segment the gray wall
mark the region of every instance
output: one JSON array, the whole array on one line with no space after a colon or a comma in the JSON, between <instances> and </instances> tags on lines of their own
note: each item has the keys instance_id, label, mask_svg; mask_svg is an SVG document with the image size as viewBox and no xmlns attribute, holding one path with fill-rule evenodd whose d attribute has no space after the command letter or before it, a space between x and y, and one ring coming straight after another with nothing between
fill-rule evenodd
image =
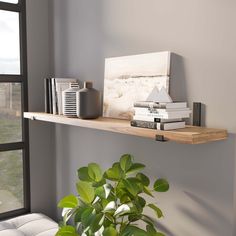
<instances>
[{"instance_id":1,"label":"gray wall","mask_svg":"<svg viewBox=\"0 0 236 236\"><path fill-rule=\"evenodd\" d=\"M50 76L51 74L49 46L49 23L48 0L27 0L27 26L28 60L28 73L29 95L29 111L44 111L43 88L43 78ZM30 121L30 156L31 178L31 203L33 212L41 212L55 218L56 205L55 204L55 174L54 147L53 149L54 141L54 126L44 123L35 123Z\"/></svg>"},{"instance_id":2,"label":"gray wall","mask_svg":"<svg viewBox=\"0 0 236 236\"><path fill-rule=\"evenodd\" d=\"M53 18L52 33L50 40L52 48L52 59L55 76L60 77L75 77L81 80L93 80L96 87L102 90L104 73L104 58L109 57L169 50L176 54L173 63L171 86L171 95L176 99L187 99L190 104L194 101L202 101L206 106L206 125L212 127L227 128L230 133L229 139L225 141L194 146L171 143L157 143L151 140L93 130L57 125L55 131L55 139L56 195L58 200L63 196L75 191L76 169L92 161L99 162L103 167L107 167L123 153L132 153L138 161L144 162L147 166L147 172L153 179L158 176L167 178L171 184L171 190L167 193L158 195L157 202L164 211L166 217L160 221L160 228L170 236L189 236L204 235L209 236L236 235L233 225L234 221L234 207L236 140L235 134L236 130L235 118L236 114L236 95L235 91L236 83L234 76L236 72L236 33L232 23L236 21L236 2L232 0L197 0L193 1L185 0L176 1L172 0L118 0L114 1L106 0L52 0L49 13ZM40 144L34 142L31 157L36 164L43 147L48 147L45 140L40 140ZM42 86L41 73L48 72L48 68L41 67L38 72L30 89L40 96L36 88ZM32 14L35 24L46 24L47 19L46 12L40 11L40 17L35 9ZM37 136L33 131L50 127L36 122L32 129L32 133ZM46 132L40 132L40 137L50 139ZM53 168L52 163L47 167L46 180L49 176L49 169ZM37 38L34 34L38 31L32 27L32 39ZM37 59L45 66L44 55ZM36 43L32 42L31 52L35 50ZM42 31L38 36L41 42L44 35ZM47 200L49 196L45 193L41 197ZM34 189L33 197L36 197L37 189ZM47 53L45 47L43 55ZM36 60L34 55L31 60Z\"/></svg>"}]
</instances>

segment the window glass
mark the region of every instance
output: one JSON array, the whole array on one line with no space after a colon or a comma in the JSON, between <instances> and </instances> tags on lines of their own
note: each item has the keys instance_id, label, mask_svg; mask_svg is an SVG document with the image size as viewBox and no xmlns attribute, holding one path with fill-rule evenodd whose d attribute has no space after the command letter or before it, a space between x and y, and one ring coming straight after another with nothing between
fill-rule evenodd
<instances>
[{"instance_id":1,"label":"window glass","mask_svg":"<svg viewBox=\"0 0 236 236\"><path fill-rule=\"evenodd\" d=\"M1 2L14 3L18 3L18 0L1 0Z\"/></svg>"},{"instance_id":2,"label":"window glass","mask_svg":"<svg viewBox=\"0 0 236 236\"><path fill-rule=\"evenodd\" d=\"M21 84L19 83L0 83L0 143L9 143L22 141L22 125L21 104Z\"/></svg>"},{"instance_id":3,"label":"window glass","mask_svg":"<svg viewBox=\"0 0 236 236\"><path fill-rule=\"evenodd\" d=\"M20 150L16 150L18 151L14 151L0 152L0 213L2 213L14 210L23 208L24 207L23 188L23 170L22 151Z\"/></svg>"},{"instance_id":4,"label":"window glass","mask_svg":"<svg viewBox=\"0 0 236 236\"><path fill-rule=\"evenodd\" d=\"M20 53L19 32L19 13L1 10L0 11L0 74L20 74Z\"/></svg>"}]
</instances>

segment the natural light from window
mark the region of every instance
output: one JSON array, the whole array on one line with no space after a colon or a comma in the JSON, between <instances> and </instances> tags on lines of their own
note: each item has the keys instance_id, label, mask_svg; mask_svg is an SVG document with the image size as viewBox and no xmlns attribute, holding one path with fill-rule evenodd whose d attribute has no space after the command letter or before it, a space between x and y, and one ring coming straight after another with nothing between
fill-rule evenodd
<instances>
[{"instance_id":1,"label":"natural light from window","mask_svg":"<svg viewBox=\"0 0 236 236\"><path fill-rule=\"evenodd\" d=\"M0 208L0 213L1 213L18 209L22 208L24 206L23 183L23 168L22 151L20 150L15 150L17 151L0 152Z\"/></svg>"},{"instance_id":2,"label":"natural light from window","mask_svg":"<svg viewBox=\"0 0 236 236\"><path fill-rule=\"evenodd\" d=\"M0 74L20 74L20 56L19 35L19 13L1 10L0 11Z\"/></svg>"},{"instance_id":3,"label":"natural light from window","mask_svg":"<svg viewBox=\"0 0 236 236\"><path fill-rule=\"evenodd\" d=\"M18 0L1 0L1 2L14 3L18 3Z\"/></svg>"}]
</instances>

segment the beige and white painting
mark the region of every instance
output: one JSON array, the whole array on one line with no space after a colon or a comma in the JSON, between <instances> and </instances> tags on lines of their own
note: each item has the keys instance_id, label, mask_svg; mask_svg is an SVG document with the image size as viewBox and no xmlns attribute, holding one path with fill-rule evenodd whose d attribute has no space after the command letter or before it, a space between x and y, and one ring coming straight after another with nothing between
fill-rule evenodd
<instances>
[{"instance_id":1,"label":"beige and white painting","mask_svg":"<svg viewBox=\"0 0 236 236\"><path fill-rule=\"evenodd\" d=\"M158 52L156 53L152 53L130 56L111 58L107 58L105 61L105 69L104 92L104 98L103 115L106 117L125 119L132 119L133 113L133 105L135 101L145 101L150 93L151 93L154 87L157 87L158 89L165 88L168 93L169 91L170 61L171 52Z\"/></svg>"}]
</instances>

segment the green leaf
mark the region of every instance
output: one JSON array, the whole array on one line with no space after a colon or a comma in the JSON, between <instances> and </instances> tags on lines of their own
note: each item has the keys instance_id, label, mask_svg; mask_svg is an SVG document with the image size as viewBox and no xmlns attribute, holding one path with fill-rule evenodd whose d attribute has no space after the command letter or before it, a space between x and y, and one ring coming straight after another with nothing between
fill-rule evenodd
<instances>
[{"instance_id":1,"label":"green leaf","mask_svg":"<svg viewBox=\"0 0 236 236\"><path fill-rule=\"evenodd\" d=\"M132 201L133 205L132 207L132 211L138 213L136 214L141 214L143 211L143 207L144 209L143 204L143 203L146 204L146 202L144 203L141 199L137 198L136 199Z\"/></svg>"},{"instance_id":2,"label":"green leaf","mask_svg":"<svg viewBox=\"0 0 236 236\"><path fill-rule=\"evenodd\" d=\"M123 182L123 180L121 181L119 181L116 187L116 197L117 195L119 199L120 198L125 194L127 195L127 191L126 193L125 188L126 188Z\"/></svg>"},{"instance_id":3,"label":"green leaf","mask_svg":"<svg viewBox=\"0 0 236 236\"><path fill-rule=\"evenodd\" d=\"M62 226L64 227L60 228L56 234L56 236L79 236L79 234L77 233L75 228L71 226Z\"/></svg>"},{"instance_id":4,"label":"green leaf","mask_svg":"<svg viewBox=\"0 0 236 236\"><path fill-rule=\"evenodd\" d=\"M108 227L111 223L114 223L114 219L112 215L108 212L106 212L105 215L107 219L108 223Z\"/></svg>"},{"instance_id":5,"label":"green leaf","mask_svg":"<svg viewBox=\"0 0 236 236\"><path fill-rule=\"evenodd\" d=\"M133 177L125 179L127 180L133 185L137 188L138 193L144 192L143 191L144 185L142 183L139 179L135 177Z\"/></svg>"},{"instance_id":6,"label":"green leaf","mask_svg":"<svg viewBox=\"0 0 236 236\"><path fill-rule=\"evenodd\" d=\"M105 178L113 181L117 181L121 179L123 177L124 173L121 168L119 163L114 163L112 167L112 168L109 169L105 172L104 177Z\"/></svg>"},{"instance_id":7,"label":"green leaf","mask_svg":"<svg viewBox=\"0 0 236 236\"><path fill-rule=\"evenodd\" d=\"M158 192L165 192L169 190L169 183L164 179L159 179L155 181L154 186L154 190Z\"/></svg>"},{"instance_id":8,"label":"green leaf","mask_svg":"<svg viewBox=\"0 0 236 236\"><path fill-rule=\"evenodd\" d=\"M95 195L99 197L101 199L105 198L105 191L103 186L101 186L95 189Z\"/></svg>"},{"instance_id":9,"label":"green leaf","mask_svg":"<svg viewBox=\"0 0 236 236\"><path fill-rule=\"evenodd\" d=\"M95 192L93 186L92 188L92 184L87 182L82 181L78 181L80 182L77 182L76 187L77 185L77 191L81 198L85 203L91 203L93 200L95 196Z\"/></svg>"},{"instance_id":10,"label":"green leaf","mask_svg":"<svg viewBox=\"0 0 236 236\"><path fill-rule=\"evenodd\" d=\"M58 202L58 207L61 208L74 208L78 206L78 200L76 196L72 195L69 195L60 200L59 204Z\"/></svg>"},{"instance_id":11,"label":"green leaf","mask_svg":"<svg viewBox=\"0 0 236 236\"><path fill-rule=\"evenodd\" d=\"M125 187L125 189L123 190L127 191L135 197L139 192L140 190L139 186L133 181L132 181L128 179L123 179L122 182Z\"/></svg>"},{"instance_id":12,"label":"green leaf","mask_svg":"<svg viewBox=\"0 0 236 236\"><path fill-rule=\"evenodd\" d=\"M136 176L136 178L137 178L141 181L144 186L149 186L150 182L149 178L147 176L142 173L138 173Z\"/></svg>"},{"instance_id":13,"label":"green leaf","mask_svg":"<svg viewBox=\"0 0 236 236\"><path fill-rule=\"evenodd\" d=\"M125 172L129 170L132 165L132 156L129 154L124 154L120 159L120 163L121 169Z\"/></svg>"},{"instance_id":14,"label":"green leaf","mask_svg":"<svg viewBox=\"0 0 236 236\"><path fill-rule=\"evenodd\" d=\"M155 228L154 227L154 226L147 225L146 228L147 231L149 236L165 236L165 235L159 232L157 232Z\"/></svg>"},{"instance_id":15,"label":"green leaf","mask_svg":"<svg viewBox=\"0 0 236 236\"><path fill-rule=\"evenodd\" d=\"M74 217L74 222L76 223L81 222L81 219L82 215L87 208L88 210L88 207L84 206L80 207L76 210Z\"/></svg>"},{"instance_id":16,"label":"green leaf","mask_svg":"<svg viewBox=\"0 0 236 236\"><path fill-rule=\"evenodd\" d=\"M132 165L126 173L128 174L132 174L137 172L145 168L145 165L144 165L140 163L136 163L132 164Z\"/></svg>"},{"instance_id":17,"label":"green leaf","mask_svg":"<svg viewBox=\"0 0 236 236\"><path fill-rule=\"evenodd\" d=\"M91 221L90 230L93 232L97 232L101 227L103 223L105 218L103 214L102 213L98 213L100 214L97 214L92 222Z\"/></svg>"},{"instance_id":18,"label":"green leaf","mask_svg":"<svg viewBox=\"0 0 236 236\"><path fill-rule=\"evenodd\" d=\"M163 214L160 208L159 209L156 205L152 204L148 204L147 206L154 210L158 218L164 217L163 216Z\"/></svg>"},{"instance_id":19,"label":"green leaf","mask_svg":"<svg viewBox=\"0 0 236 236\"><path fill-rule=\"evenodd\" d=\"M105 183L106 185L106 181L103 177L99 182L93 182L92 185L94 187L99 187L104 185Z\"/></svg>"},{"instance_id":20,"label":"green leaf","mask_svg":"<svg viewBox=\"0 0 236 236\"><path fill-rule=\"evenodd\" d=\"M118 233L115 228L114 228L110 226L111 227L106 228L103 233L103 236L118 236Z\"/></svg>"},{"instance_id":21,"label":"green leaf","mask_svg":"<svg viewBox=\"0 0 236 236\"><path fill-rule=\"evenodd\" d=\"M143 198L139 196L138 197L138 201L140 205L144 208L146 204L146 200Z\"/></svg>"},{"instance_id":22,"label":"green leaf","mask_svg":"<svg viewBox=\"0 0 236 236\"><path fill-rule=\"evenodd\" d=\"M135 214L131 214L128 216L128 220L131 222L134 222L140 220L141 219L141 215L139 214L133 213Z\"/></svg>"},{"instance_id":23,"label":"green leaf","mask_svg":"<svg viewBox=\"0 0 236 236\"><path fill-rule=\"evenodd\" d=\"M151 226L154 227L154 222L152 218L144 214L141 215L141 220L145 222L146 224Z\"/></svg>"},{"instance_id":24,"label":"green leaf","mask_svg":"<svg viewBox=\"0 0 236 236\"><path fill-rule=\"evenodd\" d=\"M143 189L144 193L145 193L150 196L153 197L154 197L149 188L145 186L144 187Z\"/></svg>"},{"instance_id":25,"label":"green leaf","mask_svg":"<svg viewBox=\"0 0 236 236\"><path fill-rule=\"evenodd\" d=\"M90 182L94 181L89 177L88 171L88 167L83 167L77 170L77 172L78 178L82 181Z\"/></svg>"},{"instance_id":26,"label":"green leaf","mask_svg":"<svg viewBox=\"0 0 236 236\"><path fill-rule=\"evenodd\" d=\"M91 179L97 182L100 182L101 181L103 176L102 173L101 169L98 164L94 163L90 163L88 166L88 174Z\"/></svg>"},{"instance_id":27,"label":"green leaf","mask_svg":"<svg viewBox=\"0 0 236 236\"><path fill-rule=\"evenodd\" d=\"M155 228L153 228L155 227L151 225L147 225L146 228L147 231L150 235L151 236L155 235L157 232Z\"/></svg>"},{"instance_id":28,"label":"green leaf","mask_svg":"<svg viewBox=\"0 0 236 236\"><path fill-rule=\"evenodd\" d=\"M164 234L160 232L156 232L156 234L152 236L166 236Z\"/></svg>"},{"instance_id":29,"label":"green leaf","mask_svg":"<svg viewBox=\"0 0 236 236\"><path fill-rule=\"evenodd\" d=\"M121 236L148 236L148 233L145 231L135 226L130 225L126 227L125 228L121 234Z\"/></svg>"},{"instance_id":30,"label":"green leaf","mask_svg":"<svg viewBox=\"0 0 236 236\"><path fill-rule=\"evenodd\" d=\"M91 224L94 220L96 216L95 213L94 209L92 208L88 208L84 210L81 216L81 221L83 225L85 228L91 225Z\"/></svg>"},{"instance_id":31,"label":"green leaf","mask_svg":"<svg viewBox=\"0 0 236 236\"><path fill-rule=\"evenodd\" d=\"M131 199L128 195L126 195L125 191L123 195L121 195L120 200L120 202L121 204L128 203L132 200Z\"/></svg>"}]
</instances>

